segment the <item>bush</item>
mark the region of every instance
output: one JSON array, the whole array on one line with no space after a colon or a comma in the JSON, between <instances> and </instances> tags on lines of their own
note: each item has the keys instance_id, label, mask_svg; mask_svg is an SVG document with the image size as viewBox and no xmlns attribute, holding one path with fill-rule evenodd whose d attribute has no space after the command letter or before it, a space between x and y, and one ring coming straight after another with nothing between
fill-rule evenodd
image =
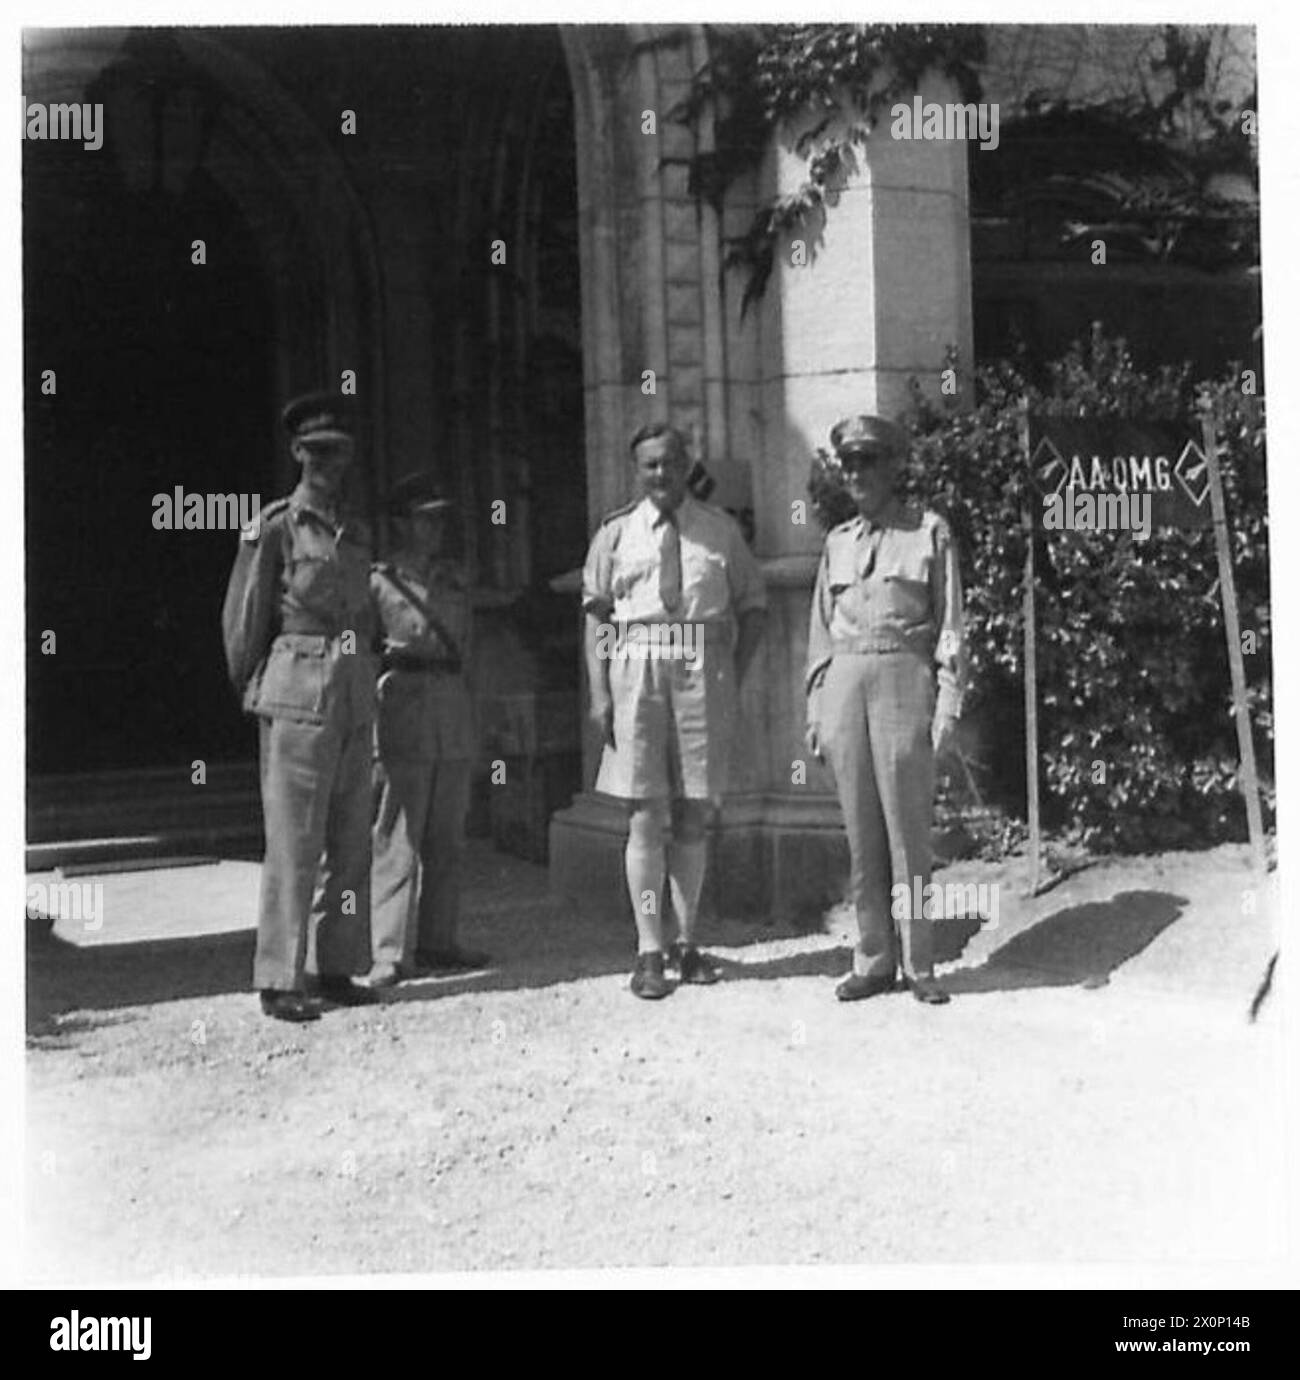
<instances>
[{"instance_id":1,"label":"bush","mask_svg":"<svg viewBox=\"0 0 1300 1380\"><path fill-rule=\"evenodd\" d=\"M1127 533L1058 532L1036 536L1039 712L1044 821L1076 843L1131 851L1245 838L1245 812L1237 781L1237 751L1213 532L1156 529L1144 544ZM1243 634L1253 631L1257 650L1244 658L1266 818L1272 814L1272 711L1264 427L1262 401L1242 393L1240 372L1193 388L1188 365L1139 373L1122 339L1109 338L1098 327L1050 368L1047 388L1031 386L1014 360L978 369L974 407L938 409L913 388L912 449L903 488L949 518L961 550L971 674L966 710L982 746L974 761L991 798L1018 811L1024 802L1022 577L1025 552L1022 507L1030 493L1019 429L1019 401L1025 396L1032 411L1054 415L1165 418L1200 439L1194 403L1206 396L1215 415ZM808 487L820 519L829 527L854 512L833 456L818 451Z\"/></svg>"}]
</instances>

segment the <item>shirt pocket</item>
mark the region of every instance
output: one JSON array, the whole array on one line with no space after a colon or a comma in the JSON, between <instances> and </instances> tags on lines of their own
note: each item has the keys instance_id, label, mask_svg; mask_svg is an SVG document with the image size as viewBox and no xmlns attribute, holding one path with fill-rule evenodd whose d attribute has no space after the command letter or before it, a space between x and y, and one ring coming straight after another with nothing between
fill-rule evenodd
<instances>
[{"instance_id":1,"label":"shirt pocket","mask_svg":"<svg viewBox=\"0 0 1300 1380\"><path fill-rule=\"evenodd\" d=\"M325 637L297 634L282 634L272 645L252 708L255 713L269 717L317 719L323 714L327 680L327 641Z\"/></svg>"},{"instance_id":2,"label":"shirt pocket","mask_svg":"<svg viewBox=\"0 0 1300 1380\"><path fill-rule=\"evenodd\" d=\"M897 571L882 573L879 587L882 610L889 618L905 624L925 623L931 619L931 595L929 582Z\"/></svg>"},{"instance_id":3,"label":"shirt pocket","mask_svg":"<svg viewBox=\"0 0 1300 1380\"><path fill-rule=\"evenodd\" d=\"M722 552L697 547L693 548L684 546L682 560L683 596L689 596L697 617L706 618L722 617L730 607L730 590L727 559Z\"/></svg>"},{"instance_id":4,"label":"shirt pocket","mask_svg":"<svg viewBox=\"0 0 1300 1380\"><path fill-rule=\"evenodd\" d=\"M320 556L304 554L297 555L291 560L287 573L287 583L290 594L302 608L318 612L330 617L339 612L346 601L337 562ZM358 597L363 600L366 594L362 591Z\"/></svg>"},{"instance_id":5,"label":"shirt pocket","mask_svg":"<svg viewBox=\"0 0 1300 1380\"><path fill-rule=\"evenodd\" d=\"M640 554L625 555L617 562L612 583L612 597L616 602L625 599L657 577L658 567L658 555Z\"/></svg>"},{"instance_id":6,"label":"shirt pocket","mask_svg":"<svg viewBox=\"0 0 1300 1380\"><path fill-rule=\"evenodd\" d=\"M857 551L854 544L836 543L830 549L827 556L827 585L832 594L838 597L857 584L859 577L857 566Z\"/></svg>"}]
</instances>

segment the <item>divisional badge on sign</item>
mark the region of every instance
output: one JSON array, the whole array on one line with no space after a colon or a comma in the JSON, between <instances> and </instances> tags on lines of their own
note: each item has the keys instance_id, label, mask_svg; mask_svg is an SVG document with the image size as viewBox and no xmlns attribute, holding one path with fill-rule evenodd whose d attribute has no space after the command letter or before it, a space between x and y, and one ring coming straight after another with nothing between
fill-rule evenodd
<instances>
[{"instance_id":1,"label":"divisional badge on sign","mask_svg":"<svg viewBox=\"0 0 1300 1380\"><path fill-rule=\"evenodd\" d=\"M1204 528L1212 525L1209 507L1210 468L1203 450L1175 421L1161 420L1029 416L1029 480L1044 502L1044 512L1034 514L1036 525L1042 527L1045 514L1062 496L1070 506L1080 497L1090 504L1104 503L1108 508L1138 500L1145 504L1155 527Z\"/></svg>"},{"instance_id":2,"label":"divisional badge on sign","mask_svg":"<svg viewBox=\"0 0 1300 1380\"><path fill-rule=\"evenodd\" d=\"M1052 440L1045 436L1039 443L1033 454L1032 461L1032 469L1035 484L1042 494L1058 494L1065 484L1069 470L1068 464Z\"/></svg>"},{"instance_id":3,"label":"divisional badge on sign","mask_svg":"<svg viewBox=\"0 0 1300 1380\"><path fill-rule=\"evenodd\" d=\"M1188 441L1174 466L1174 474L1194 504L1199 506L1203 504L1209 492L1210 483L1208 462L1203 451L1194 441Z\"/></svg>"}]
</instances>

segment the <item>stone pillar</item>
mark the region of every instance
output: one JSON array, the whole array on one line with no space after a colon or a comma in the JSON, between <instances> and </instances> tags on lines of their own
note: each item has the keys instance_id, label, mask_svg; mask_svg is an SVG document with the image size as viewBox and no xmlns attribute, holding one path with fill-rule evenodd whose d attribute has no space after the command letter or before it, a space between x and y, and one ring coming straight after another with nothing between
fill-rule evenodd
<instances>
[{"instance_id":1,"label":"stone pillar","mask_svg":"<svg viewBox=\"0 0 1300 1380\"><path fill-rule=\"evenodd\" d=\"M665 135L664 112L680 92L687 56L698 66L704 37L631 59L636 82L607 30L594 40L565 34L577 103L590 524L631 493L626 440L638 422L661 415L701 437L707 465L752 492L758 554L769 587L769 632L743 693L742 754L714 835L706 900L715 912L792 916L838 900L847 874L847 852L829 773L809 760L802 785L796 764L804 760L802 685L809 601L823 535L810 514L798 522L813 453L839 415L859 411L902 412L911 376L936 393L947 346L971 359L969 242L965 145L893 141L887 119L877 128L826 216L793 236L807 240L808 263L796 267L789 239L777 247L777 262L761 303L740 317L743 282L738 274L718 275L724 238L741 234L760 200L797 189L806 165L782 143L774 145L761 176L731 191L722 221L685 197L685 168L669 160L686 156L682 129ZM551 883L556 895L629 919L622 876L623 807L588 790L551 819ZM599 751L588 733L584 780L593 782ZM641 395L640 370L657 369L657 395ZM924 83L925 99L954 99L945 82ZM642 114L657 112L659 141L642 133Z\"/></svg>"},{"instance_id":2,"label":"stone pillar","mask_svg":"<svg viewBox=\"0 0 1300 1380\"><path fill-rule=\"evenodd\" d=\"M761 800L752 791L728 800L719 834L713 905L781 915L815 910L840 899L847 876L847 849L831 774L805 752L803 683L809 604L824 534L810 513L801 523L811 459L839 416L872 411L896 418L906 411L911 378L936 396L949 345L968 369L972 354L967 152L964 142L894 141L886 116L841 182L833 206L781 242L760 308L754 376L732 383L757 403L762 437L753 472L758 549L767 575L770 613L761 674L748 688L746 714L765 725L758 739L766 750ZM788 141L773 146L759 186L763 195L794 193L805 179L806 167ZM923 99L945 102L957 96L943 79L927 78L920 89ZM754 328L734 307L730 325L737 339ZM795 239L803 239L806 263L796 263Z\"/></svg>"}]
</instances>

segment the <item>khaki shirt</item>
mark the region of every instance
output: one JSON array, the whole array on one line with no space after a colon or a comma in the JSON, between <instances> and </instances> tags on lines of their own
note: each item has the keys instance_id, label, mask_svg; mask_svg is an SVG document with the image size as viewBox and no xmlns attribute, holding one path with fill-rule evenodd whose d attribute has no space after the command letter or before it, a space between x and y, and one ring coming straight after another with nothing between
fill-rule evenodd
<instances>
[{"instance_id":1,"label":"khaki shirt","mask_svg":"<svg viewBox=\"0 0 1300 1380\"><path fill-rule=\"evenodd\" d=\"M762 573L736 522L725 511L687 495L676 511L681 553L681 603L674 611L665 610L660 595L661 512L648 497L608 516L592 539L583 572L582 607L603 621L669 623L730 621L746 611L766 608L766 591Z\"/></svg>"},{"instance_id":2,"label":"khaki shirt","mask_svg":"<svg viewBox=\"0 0 1300 1380\"><path fill-rule=\"evenodd\" d=\"M243 532L223 606L223 637L229 676L247 711L268 717L289 717L322 723L334 700L345 694L353 711L367 718L372 711L375 668L372 653L375 625L368 587L371 542L368 526L355 518L343 517L336 523L312 506L302 485L293 494L262 509L257 526Z\"/></svg>"},{"instance_id":3,"label":"khaki shirt","mask_svg":"<svg viewBox=\"0 0 1300 1380\"><path fill-rule=\"evenodd\" d=\"M466 580L455 562L437 561L425 572L403 552L397 552L390 561L377 563L370 573L370 589L379 621L385 657L392 665L380 679L376 746L380 758L389 761L430 761L474 758L476 751L474 709L466 678L472 639L472 603ZM425 671L411 668L422 661L430 664Z\"/></svg>"},{"instance_id":4,"label":"khaki shirt","mask_svg":"<svg viewBox=\"0 0 1300 1380\"><path fill-rule=\"evenodd\" d=\"M836 653L913 651L935 661L938 669L937 712L959 715L965 686L966 662L961 585L955 546L947 523L934 512L895 500L878 521L869 522L859 515L828 532L816 580L810 618L805 687L809 696L818 689L831 660Z\"/></svg>"}]
</instances>

